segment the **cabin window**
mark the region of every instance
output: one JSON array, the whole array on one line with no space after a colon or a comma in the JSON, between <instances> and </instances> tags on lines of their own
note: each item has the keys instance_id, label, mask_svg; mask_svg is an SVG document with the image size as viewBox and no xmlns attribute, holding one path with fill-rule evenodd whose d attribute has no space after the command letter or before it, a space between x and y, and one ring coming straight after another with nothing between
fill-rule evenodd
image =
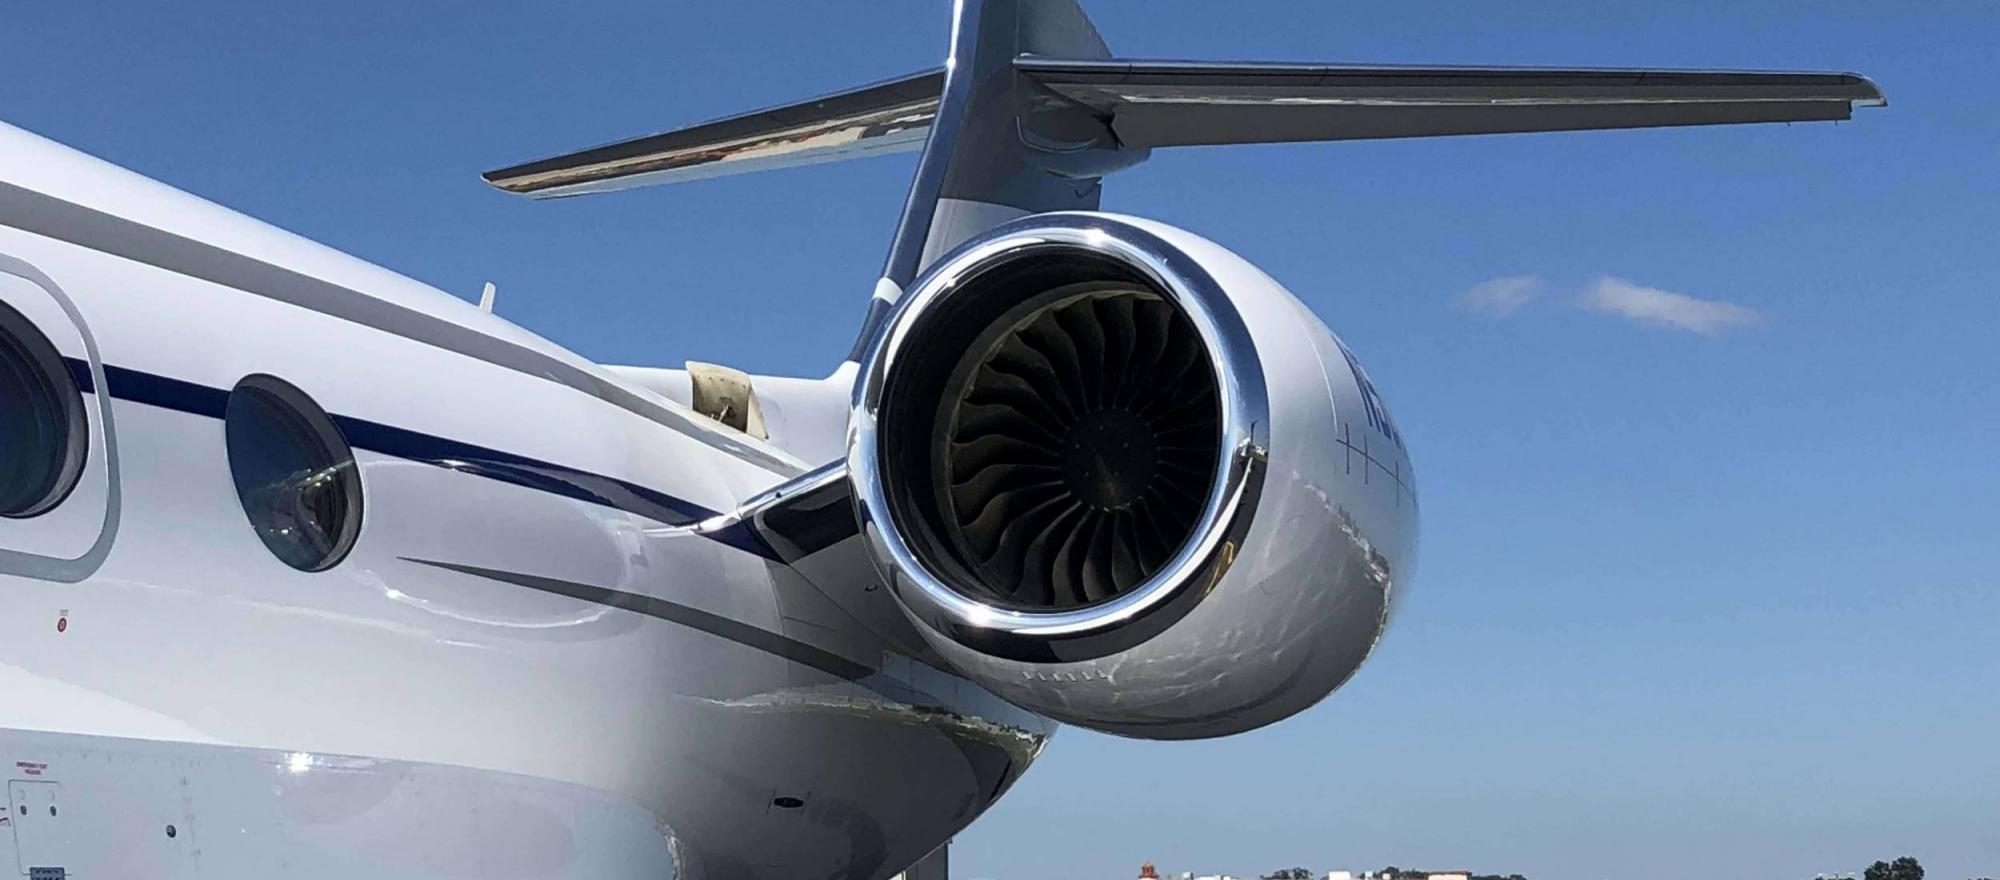
<instances>
[{"instance_id":1,"label":"cabin window","mask_svg":"<svg viewBox=\"0 0 2000 880\"><path fill-rule=\"evenodd\" d=\"M88 446L84 404L77 383L61 354L30 320L10 306L0 302L0 517L21 518L36 516L58 506L76 485L82 472Z\"/></svg>"},{"instance_id":2,"label":"cabin window","mask_svg":"<svg viewBox=\"0 0 2000 880\"><path fill-rule=\"evenodd\" d=\"M288 566L305 571L323 571L336 565L352 547L361 527L362 491L354 456L345 438L327 414L301 390L268 374L243 378L231 392L225 414L227 456L238 496L254 530L269 550Z\"/></svg>"}]
</instances>

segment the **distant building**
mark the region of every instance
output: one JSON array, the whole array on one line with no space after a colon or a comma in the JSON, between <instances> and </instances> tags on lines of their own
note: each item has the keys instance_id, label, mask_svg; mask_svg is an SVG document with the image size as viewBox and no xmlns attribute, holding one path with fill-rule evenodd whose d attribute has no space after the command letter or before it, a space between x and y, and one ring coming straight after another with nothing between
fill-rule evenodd
<instances>
[{"instance_id":1,"label":"distant building","mask_svg":"<svg viewBox=\"0 0 2000 880\"><path fill-rule=\"evenodd\" d=\"M1428 880L1470 880L1471 872L1463 870L1451 870L1449 871L1437 871L1427 872Z\"/></svg>"},{"instance_id":2,"label":"distant building","mask_svg":"<svg viewBox=\"0 0 2000 880\"><path fill-rule=\"evenodd\" d=\"M1354 880L1354 872L1343 870L1328 871L1323 880Z\"/></svg>"},{"instance_id":3,"label":"distant building","mask_svg":"<svg viewBox=\"0 0 2000 880\"><path fill-rule=\"evenodd\" d=\"M1148 862L1142 864L1137 880L1162 880L1154 863ZM1236 880L1236 878L1225 875L1212 875L1199 878L1191 872L1182 872L1173 876L1175 880Z\"/></svg>"},{"instance_id":4,"label":"distant building","mask_svg":"<svg viewBox=\"0 0 2000 880\"><path fill-rule=\"evenodd\" d=\"M891 878L891 880L946 880L950 876L949 867L949 842L948 842L900 873Z\"/></svg>"}]
</instances>

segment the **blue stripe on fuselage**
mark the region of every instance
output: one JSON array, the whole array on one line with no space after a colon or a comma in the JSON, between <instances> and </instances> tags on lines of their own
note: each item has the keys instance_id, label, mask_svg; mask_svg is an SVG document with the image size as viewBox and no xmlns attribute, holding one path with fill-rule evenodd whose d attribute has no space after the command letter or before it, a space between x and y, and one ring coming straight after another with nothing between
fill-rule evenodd
<instances>
[{"instance_id":1,"label":"blue stripe on fuselage","mask_svg":"<svg viewBox=\"0 0 2000 880\"><path fill-rule=\"evenodd\" d=\"M719 515L717 511L638 484L520 455L354 417L329 414L351 446L624 511L672 526L692 525ZM126 368L104 365L105 384L110 397L210 418L224 418L230 391ZM698 533L717 542L779 562L777 554L747 528L728 528ZM65 358L84 391L91 387L89 363L79 359Z\"/></svg>"}]
</instances>

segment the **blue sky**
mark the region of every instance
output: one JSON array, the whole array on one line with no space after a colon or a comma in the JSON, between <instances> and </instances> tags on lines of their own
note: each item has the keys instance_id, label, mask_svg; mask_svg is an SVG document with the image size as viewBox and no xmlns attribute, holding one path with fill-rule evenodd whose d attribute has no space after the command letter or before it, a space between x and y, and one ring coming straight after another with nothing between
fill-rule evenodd
<instances>
[{"instance_id":1,"label":"blue sky","mask_svg":"<svg viewBox=\"0 0 2000 880\"><path fill-rule=\"evenodd\" d=\"M1185 3L1096 2L1089 7L1114 50L1136 56L1345 61L1849 69L1875 76L1892 102L1850 123L1167 151L1107 183L1107 207L1175 222L1237 248L1312 304L1363 359L1394 406L1425 486L1424 554L1416 586L1374 662L1347 688L1301 718L1227 741L1154 745L1066 731L1022 785L956 843L958 876L1010 880L1129 877L1145 859L1167 870L1258 872L1278 867L1460 866L1547 878L1807 877L1909 852L1944 880L2000 873L2000 456L2000 67L1992 59L2000 6L1981 3ZM468 297L492 279L503 315L600 361L673 364L692 357L766 373L822 375L843 355L861 316L914 160L909 156L545 204L504 197L478 183L478 170L903 73L938 62L947 24L944 4L567 4L532 14L441 2L290 10L286 4L143 5L111 16L90 4L23 4L0 33L0 117ZM1583 307L1648 300L1635 287L1732 305L1707 335ZM1526 279L1497 287L1540 292L1504 316L1463 299L1483 281Z\"/></svg>"}]
</instances>

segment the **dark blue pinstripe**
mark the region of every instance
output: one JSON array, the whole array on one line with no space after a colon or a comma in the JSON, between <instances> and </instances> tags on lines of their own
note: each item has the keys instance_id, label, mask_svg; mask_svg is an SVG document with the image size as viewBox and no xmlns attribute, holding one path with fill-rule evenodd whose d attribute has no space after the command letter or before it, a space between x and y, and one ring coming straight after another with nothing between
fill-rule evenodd
<instances>
[{"instance_id":1,"label":"dark blue pinstripe","mask_svg":"<svg viewBox=\"0 0 2000 880\"><path fill-rule=\"evenodd\" d=\"M352 447L463 472L510 484L629 512L668 525L690 525L719 515L717 511L635 483L498 450L358 418L332 414L334 422ZM109 397L217 419L224 417L229 391L127 368L105 365L104 372ZM779 556L749 527L741 525L702 534L725 545L776 561ZM88 362L68 357L68 364L83 391L93 390Z\"/></svg>"}]
</instances>

